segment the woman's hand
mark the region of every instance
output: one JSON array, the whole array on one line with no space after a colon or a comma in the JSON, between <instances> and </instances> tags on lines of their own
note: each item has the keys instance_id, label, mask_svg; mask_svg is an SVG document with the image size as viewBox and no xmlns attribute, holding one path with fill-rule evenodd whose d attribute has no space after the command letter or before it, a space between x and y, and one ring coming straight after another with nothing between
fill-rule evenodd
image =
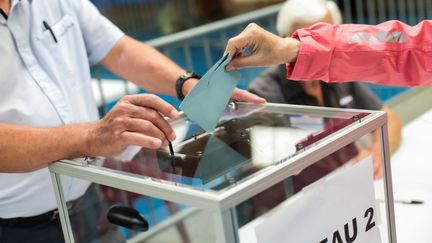
<instances>
[{"instance_id":1,"label":"woman's hand","mask_svg":"<svg viewBox=\"0 0 432 243\"><path fill-rule=\"evenodd\" d=\"M232 60L227 66L225 70L229 71L246 67L271 66L292 62L296 59L298 52L300 43L297 39L289 38L282 38L263 29L259 26L253 23L248 25L242 33L235 37L231 38L228 42L225 53L229 53ZM251 55L243 55L247 48L251 50Z\"/></svg>"}]
</instances>

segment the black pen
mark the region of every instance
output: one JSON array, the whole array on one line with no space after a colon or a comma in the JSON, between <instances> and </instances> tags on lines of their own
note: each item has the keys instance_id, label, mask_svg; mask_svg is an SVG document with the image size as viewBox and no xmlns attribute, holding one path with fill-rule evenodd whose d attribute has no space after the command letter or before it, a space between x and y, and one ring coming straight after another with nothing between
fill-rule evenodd
<instances>
[{"instance_id":1,"label":"black pen","mask_svg":"<svg viewBox=\"0 0 432 243\"><path fill-rule=\"evenodd\" d=\"M171 141L169 141L169 149L171 157L174 157L174 151Z\"/></svg>"},{"instance_id":2,"label":"black pen","mask_svg":"<svg viewBox=\"0 0 432 243\"><path fill-rule=\"evenodd\" d=\"M175 162L175 158L174 151L171 141L169 141L169 146L170 156L170 160L173 172L174 173L176 173L175 166L176 166Z\"/></svg>"},{"instance_id":3,"label":"black pen","mask_svg":"<svg viewBox=\"0 0 432 243\"><path fill-rule=\"evenodd\" d=\"M424 204L424 201L420 200L402 200L394 199L394 203L402 204L413 205L419 205ZM386 201L382 199L377 199L377 201L384 203Z\"/></svg>"},{"instance_id":4,"label":"black pen","mask_svg":"<svg viewBox=\"0 0 432 243\"><path fill-rule=\"evenodd\" d=\"M394 200L395 203L408 204L416 205L421 204L425 203L424 202L420 200Z\"/></svg>"},{"instance_id":5,"label":"black pen","mask_svg":"<svg viewBox=\"0 0 432 243\"><path fill-rule=\"evenodd\" d=\"M43 21L43 24L47 31L48 30L50 32L56 44L57 43L58 43L57 39L52 29L49 24L45 21Z\"/></svg>"}]
</instances>

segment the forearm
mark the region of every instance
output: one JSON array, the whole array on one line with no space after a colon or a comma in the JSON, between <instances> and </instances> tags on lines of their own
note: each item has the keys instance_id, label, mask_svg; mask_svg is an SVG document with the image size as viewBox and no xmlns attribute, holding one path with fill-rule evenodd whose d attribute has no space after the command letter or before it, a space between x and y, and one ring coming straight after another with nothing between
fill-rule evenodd
<instances>
[{"instance_id":1,"label":"forearm","mask_svg":"<svg viewBox=\"0 0 432 243\"><path fill-rule=\"evenodd\" d=\"M172 96L176 96L175 87L175 82L179 76L183 74L184 70L158 51L151 47L143 43L137 41L127 36L125 36L116 44L111 52L103 59L102 64L109 70L127 80L131 81L150 92L164 94Z\"/></svg>"},{"instance_id":2,"label":"forearm","mask_svg":"<svg viewBox=\"0 0 432 243\"><path fill-rule=\"evenodd\" d=\"M85 131L88 126L87 124L71 125L53 128L39 128L23 126L0 124L0 172L26 172L36 170L45 167L50 163L57 160L62 159L78 157L85 155L86 144Z\"/></svg>"},{"instance_id":3,"label":"forearm","mask_svg":"<svg viewBox=\"0 0 432 243\"><path fill-rule=\"evenodd\" d=\"M50 163L57 160L87 156L97 156L110 157L119 154L131 144L150 149L157 149L168 144L167 140L173 141L177 138L173 129L164 117L175 118L179 115L175 108L155 95L145 94L124 96L101 120L94 122L68 125L52 128L41 128L4 124L0 124L0 172L26 172L35 170L45 167Z\"/></svg>"},{"instance_id":4,"label":"forearm","mask_svg":"<svg viewBox=\"0 0 432 243\"><path fill-rule=\"evenodd\" d=\"M101 62L104 66L114 73L134 83L152 93L156 93L169 95L175 97L177 96L176 89L176 80L186 71L177 65L168 58L153 48L143 43L137 41L129 37L125 36L117 43L106 57ZM251 103L261 104L265 103L265 100L257 96L235 88L231 97L231 100L253 102ZM196 78L188 78L183 84L182 89L182 93L185 97L199 80Z\"/></svg>"},{"instance_id":5,"label":"forearm","mask_svg":"<svg viewBox=\"0 0 432 243\"><path fill-rule=\"evenodd\" d=\"M387 122L388 138L390 154L393 154L398 148L400 144L401 140L401 129L402 125L400 120L393 111L386 107L384 107L381 109L387 113L388 124ZM372 149L376 151L380 151L381 149L380 134L378 130L376 130L373 134L373 140Z\"/></svg>"},{"instance_id":6,"label":"forearm","mask_svg":"<svg viewBox=\"0 0 432 243\"><path fill-rule=\"evenodd\" d=\"M386 112L387 112L388 122L388 126L389 141L389 145L390 153L392 154L399 148L401 141L401 132L402 124L400 120L395 113L388 108L384 107L382 110Z\"/></svg>"},{"instance_id":7,"label":"forearm","mask_svg":"<svg viewBox=\"0 0 432 243\"><path fill-rule=\"evenodd\" d=\"M430 45L432 37L429 33L432 29L432 21L425 21L415 26L409 26L398 21L390 21L375 26L361 25L333 25L319 24L307 29L298 30L293 37L300 39L300 49L296 62L288 64L288 78L300 80L321 80L329 82L342 82L356 80L364 80L376 83L409 86L425 85L432 83L432 50Z\"/></svg>"}]
</instances>

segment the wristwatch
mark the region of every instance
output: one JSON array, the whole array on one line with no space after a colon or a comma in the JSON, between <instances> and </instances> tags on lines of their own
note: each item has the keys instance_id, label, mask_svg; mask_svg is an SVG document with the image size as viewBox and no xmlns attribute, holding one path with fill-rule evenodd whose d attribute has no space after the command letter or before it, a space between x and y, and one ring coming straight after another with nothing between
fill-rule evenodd
<instances>
[{"instance_id":1,"label":"wristwatch","mask_svg":"<svg viewBox=\"0 0 432 243\"><path fill-rule=\"evenodd\" d=\"M187 71L179 77L176 81L176 89L177 97L181 100L183 100L185 97L182 91L183 86L185 81L191 78L195 78L200 79L201 77L201 76L192 71Z\"/></svg>"}]
</instances>

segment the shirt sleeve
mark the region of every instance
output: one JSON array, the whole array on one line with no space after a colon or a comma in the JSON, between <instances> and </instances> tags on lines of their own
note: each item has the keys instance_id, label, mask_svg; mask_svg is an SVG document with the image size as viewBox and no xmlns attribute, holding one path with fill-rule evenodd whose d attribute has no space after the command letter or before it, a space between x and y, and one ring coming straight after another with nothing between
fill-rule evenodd
<instances>
[{"instance_id":1,"label":"shirt sleeve","mask_svg":"<svg viewBox=\"0 0 432 243\"><path fill-rule=\"evenodd\" d=\"M432 21L426 20L414 26L410 26L398 21L389 21L375 26L350 24L340 25L317 24L307 29L301 29L295 32L293 37L299 39L301 44L296 62L287 64L287 78L297 80L322 80L328 82L345 82L355 80L363 80L379 84L403 86L416 86L432 84L432 27Z\"/></svg>"},{"instance_id":2,"label":"shirt sleeve","mask_svg":"<svg viewBox=\"0 0 432 243\"><path fill-rule=\"evenodd\" d=\"M383 106L383 105L377 96L372 93L366 84L357 82L350 83L351 86L350 89L352 93L356 108L360 109L375 110L381 110Z\"/></svg>"},{"instance_id":3,"label":"shirt sleeve","mask_svg":"<svg viewBox=\"0 0 432 243\"><path fill-rule=\"evenodd\" d=\"M85 43L90 64L94 65L100 62L109 52L118 41L124 34L121 30L100 13L96 7L88 0L70 0L71 4L79 22L83 37Z\"/></svg>"}]
</instances>

